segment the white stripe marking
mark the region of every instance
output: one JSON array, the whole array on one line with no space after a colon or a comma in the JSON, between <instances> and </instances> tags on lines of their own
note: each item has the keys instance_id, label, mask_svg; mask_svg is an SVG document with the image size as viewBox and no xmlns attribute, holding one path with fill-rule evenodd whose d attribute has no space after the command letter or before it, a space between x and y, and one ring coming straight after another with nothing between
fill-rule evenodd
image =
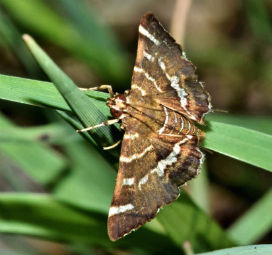
<instances>
[{"instance_id":1,"label":"white stripe marking","mask_svg":"<svg viewBox=\"0 0 272 255\"><path fill-rule=\"evenodd\" d=\"M201 152L199 148L196 148L197 151L201 153L200 163L200 167L202 165L205 159L205 157L204 153Z\"/></svg>"},{"instance_id":2,"label":"white stripe marking","mask_svg":"<svg viewBox=\"0 0 272 255\"><path fill-rule=\"evenodd\" d=\"M175 89L177 93L179 98L180 98L180 103L182 107L190 117L191 119L196 120L195 116L194 116L188 111L187 106L188 103L187 100L188 93L182 88L181 88L179 84L180 80L180 78L176 76L171 76L164 70L166 69L165 64L162 60L161 58L159 59L158 60L159 66L160 66L162 70L165 74L167 78L171 83L170 86Z\"/></svg>"},{"instance_id":3,"label":"white stripe marking","mask_svg":"<svg viewBox=\"0 0 272 255\"><path fill-rule=\"evenodd\" d=\"M129 186L134 184L134 177L130 178L124 178L123 181L122 185L129 185Z\"/></svg>"},{"instance_id":4,"label":"white stripe marking","mask_svg":"<svg viewBox=\"0 0 272 255\"><path fill-rule=\"evenodd\" d=\"M186 133L186 134L190 134L189 133L191 129L191 124L188 120L187 123L188 121L188 125L187 129L188 129Z\"/></svg>"},{"instance_id":5,"label":"white stripe marking","mask_svg":"<svg viewBox=\"0 0 272 255\"><path fill-rule=\"evenodd\" d=\"M139 153L136 153L129 157L121 156L120 158L120 162L124 162L128 163L134 161L132 160L138 159L142 157L148 152L152 150L153 150L153 146L151 145L150 145L144 149L143 152Z\"/></svg>"},{"instance_id":6,"label":"white stripe marking","mask_svg":"<svg viewBox=\"0 0 272 255\"><path fill-rule=\"evenodd\" d=\"M164 132L167 125L169 116L168 113L167 108L164 106L163 106L165 114L165 121L163 126L159 131L158 133L161 134Z\"/></svg>"},{"instance_id":7,"label":"white stripe marking","mask_svg":"<svg viewBox=\"0 0 272 255\"><path fill-rule=\"evenodd\" d=\"M200 173L201 167L205 159L205 157L204 153L201 152L199 148L196 148L197 151L201 153L200 163L198 168L197 171L197 175Z\"/></svg>"},{"instance_id":8,"label":"white stripe marking","mask_svg":"<svg viewBox=\"0 0 272 255\"><path fill-rule=\"evenodd\" d=\"M146 182L147 184L148 178L148 174L147 174L142 178L141 178L138 184L139 191L140 189L141 191L141 185L145 184Z\"/></svg>"},{"instance_id":9,"label":"white stripe marking","mask_svg":"<svg viewBox=\"0 0 272 255\"><path fill-rule=\"evenodd\" d=\"M146 72L141 68L140 68L136 66L134 66L134 70L135 72L139 72L143 73L148 80L151 81L159 92L163 92L162 91L158 85L157 86L156 80L152 77Z\"/></svg>"},{"instance_id":10,"label":"white stripe marking","mask_svg":"<svg viewBox=\"0 0 272 255\"><path fill-rule=\"evenodd\" d=\"M139 134L137 133L125 133L124 137L122 138L125 139L131 139L131 140L135 139L139 137Z\"/></svg>"},{"instance_id":11,"label":"white stripe marking","mask_svg":"<svg viewBox=\"0 0 272 255\"><path fill-rule=\"evenodd\" d=\"M160 68L161 66L162 71L165 71L166 68L164 62L163 63L162 58L159 58L158 61Z\"/></svg>"},{"instance_id":12,"label":"white stripe marking","mask_svg":"<svg viewBox=\"0 0 272 255\"><path fill-rule=\"evenodd\" d=\"M127 205L123 205L116 207L118 206L114 206L110 207L109 214L108 216L110 217L111 216L122 213L126 212L126 211L134 209L134 206L131 204L125 204Z\"/></svg>"},{"instance_id":13,"label":"white stripe marking","mask_svg":"<svg viewBox=\"0 0 272 255\"><path fill-rule=\"evenodd\" d=\"M145 36L150 40L156 45L158 45L156 46L160 45L160 41L158 40L151 34L141 25L139 27L139 33Z\"/></svg>"},{"instance_id":14,"label":"white stripe marking","mask_svg":"<svg viewBox=\"0 0 272 255\"><path fill-rule=\"evenodd\" d=\"M208 97L208 103L209 101L208 107L209 111L205 113L204 114L204 115L210 112L211 110L212 112L212 107L210 97ZM204 82L199 81L199 83L203 89L204 90L205 90L204 86Z\"/></svg>"},{"instance_id":15,"label":"white stripe marking","mask_svg":"<svg viewBox=\"0 0 272 255\"><path fill-rule=\"evenodd\" d=\"M149 61L153 62L155 58L150 54L145 51L144 52L144 57L148 59Z\"/></svg>"},{"instance_id":16,"label":"white stripe marking","mask_svg":"<svg viewBox=\"0 0 272 255\"><path fill-rule=\"evenodd\" d=\"M142 96L145 96L146 95L146 91L141 88L141 87L136 84L132 84L131 87L131 89L138 89L141 93Z\"/></svg>"},{"instance_id":17,"label":"white stripe marking","mask_svg":"<svg viewBox=\"0 0 272 255\"><path fill-rule=\"evenodd\" d=\"M173 164L177 162L177 157L180 153L180 145L185 143L186 142L193 137L191 135L187 135L187 137L182 140L174 145L173 151L166 157L168 158L159 161L157 167L151 170L151 173L157 173L159 177L160 176L164 176L164 170L165 170L167 166L171 166Z\"/></svg>"},{"instance_id":18,"label":"white stripe marking","mask_svg":"<svg viewBox=\"0 0 272 255\"><path fill-rule=\"evenodd\" d=\"M185 51L182 51L182 55L187 61L188 59L186 55Z\"/></svg>"},{"instance_id":19,"label":"white stripe marking","mask_svg":"<svg viewBox=\"0 0 272 255\"><path fill-rule=\"evenodd\" d=\"M184 121L182 116L180 117L181 121L181 127L178 134L181 132L182 132L182 131L184 127Z\"/></svg>"}]
</instances>

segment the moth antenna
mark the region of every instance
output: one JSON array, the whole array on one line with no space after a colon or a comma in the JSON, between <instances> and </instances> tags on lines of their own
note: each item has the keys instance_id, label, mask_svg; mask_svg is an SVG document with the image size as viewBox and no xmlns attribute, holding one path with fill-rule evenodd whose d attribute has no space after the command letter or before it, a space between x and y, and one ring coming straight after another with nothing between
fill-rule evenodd
<instances>
[{"instance_id":1,"label":"moth antenna","mask_svg":"<svg viewBox=\"0 0 272 255\"><path fill-rule=\"evenodd\" d=\"M110 97L113 97L114 95L113 90L111 85L109 85L103 84L105 85L96 86L98 87L84 88L79 88L79 90L83 91L96 90L100 91L107 90L110 95Z\"/></svg>"},{"instance_id":2,"label":"moth antenna","mask_svg":"<svg viewBox=\"0 0 272 255\"><path fill-rule=\"evenodd\" d=\"M229 111L227 110L219 109L213 108L212 111L215 112L229 113Z\"/></svg>"},{"instance_id":3,"label":"moth antenna","mask_svg":"<svg viewBox=\"0 0 272 255\"><path fill-rule=\"evenodd\" d=\"M116 123L120 120L118 119L111 119L113 120L109 120L101 123L94 126L88 127L78 130L75 131L77 132L84 132L100 127L104 126L108 126Z\"/></svg>"},{"instance_id":4,"label":"moth antenna","mask_svg":"<svg viewBox=\"0 0 272 255\"><path fill-rule=\"evenodd\" d=\"M118 146L121 142L121 140L118 141L112 145L110 146L103 147L103 150L109 150L114 148Z\"/></svg>"}]
</instances>

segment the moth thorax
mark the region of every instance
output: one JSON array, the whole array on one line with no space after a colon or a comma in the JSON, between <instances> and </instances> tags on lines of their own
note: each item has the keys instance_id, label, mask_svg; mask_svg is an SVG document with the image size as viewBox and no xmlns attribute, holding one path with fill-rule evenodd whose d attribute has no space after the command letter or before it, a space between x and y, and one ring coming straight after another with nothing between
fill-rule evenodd
<instances>
[{"instance_id":1,"label":"moth thorax","mask_svg":"<svg viewBox=\"0 0 272 255\"><path fill-rule=\"evenodd\" d=\"M123 94L116 94L114 97L110 98L107 100L107 104L110 108L110 111L113 117L118 118L121 116L124 111L125 108L127 107L126 102L126 96Z\"/></svg>"}]
</instances>

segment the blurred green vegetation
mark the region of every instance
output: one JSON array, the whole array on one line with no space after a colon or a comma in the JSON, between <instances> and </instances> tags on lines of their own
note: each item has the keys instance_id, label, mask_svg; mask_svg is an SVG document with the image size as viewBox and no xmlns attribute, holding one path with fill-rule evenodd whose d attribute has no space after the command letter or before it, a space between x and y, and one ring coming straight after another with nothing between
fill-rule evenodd
<instances>
[{"instance_id":1,"label":"blurred green vegetation","mask_svg":"<svg viewBox=\"0 0 272 255\"><path fill-rule=\"evenodd\" d=\"M186 252L182 247L185 241L189 242L196 253L237 246L271 242L272 216L271 176L272 120L272 89L271 4L267 1L244 0L232 2L227 6L222 0L212 7L209 1L193 2L186 35L187 54L198 67L200 75L212 97L214 108L227 109L228 113L207 115L206 138L202 145L207 157L205 169L185 190L177 201L164 208L155 219L134 233L115 243L110 242L106 233L107 215L115 183L119 149L103 151L102 146L109 145L120 139L121 133L118 126L100 128L88 133L76 134L75 129L100 123L111 116L105 102L107 93L91 91L83 93L78 90L75 84L86 86L112 83L114 89L122 90L129 87L133 58L136 50L137 24L141 15L152 9L159 19L169 20L174 6L174 1L163 2L159 8L155 1L144 7L139 4L140 11L133 20L134 7L130 5L130 12L123 11L127 23L134 22L133 29L134 36L129 43L129 25L125 26L127 34L122 37L100 21L104 11L122 23L121 15L107 2L64 0L57 1L33 0L26 1L14 0L0 0L0 55L3 59L0 64L0 175L0 253L11 254L121 254L180 254ZM258 254L272 254L271 245L256 245L233 248L206 254L252 254L252 249ZM32 55L20 37L27 32L34 36L51 58L29 37L24 37ZM91 73L92 85L81 78L86 74L86 70ZM66 61L74 67L67 75L60 69L67 69ZM17 234L11 237L22 245L11 242L8 234ZM39 238L39 244L35 239L28 236ZM122 5L117 0L114 5ZM7 75L23 76L22 78Z\"/></svg>"}]
</instances>

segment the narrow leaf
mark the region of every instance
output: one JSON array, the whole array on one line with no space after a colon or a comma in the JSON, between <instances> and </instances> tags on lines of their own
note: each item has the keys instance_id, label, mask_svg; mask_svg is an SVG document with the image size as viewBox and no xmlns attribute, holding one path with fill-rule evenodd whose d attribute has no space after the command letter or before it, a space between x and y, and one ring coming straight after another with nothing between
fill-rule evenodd
<instances>
[{"instance_id":1,"label":"narrow leaf","mask_svg":"<svg viewBox=\"0 0 272 255\"><path fill-rule=\"evenodd\" d=\"M242 245L250 244L258 241L266 234L271 230L272 226L272 214L269 212L272 212L272 189L271 189L242 216L229 228L228 233L236 242Z\"/></svg>"},{"instance_id":2,"label":"narrow leaf","mask_svg":"<svg viewBox=\"0 0 272 255\"><path fill-rule=\"evenodd\" d=\"M70 19L66 18L62 13L58 13L48 3L48 1L40 0L30 0L26 1L16 0L1 0L1 4L8 10L20 25L29 31L32 31L40 37L44 38L72 53L75 56L83 60L88 64L100 75L103 80L114 82L117 84L123 84L127 81L129 72L128 68L129 66L128 60L126 55L113 44L105 49L102 44L97 44L94 39L99 36L101 39L101 27L97 28L90 23L90 34L88 37L82 33L80 29L76 28L72 23ZM107 40L107 37L102 35L102 39Z\"/></svg>"},{"instance_id":3,"label":"narrow leaf","mask_svg":"<svg viewBox=\"0 0 272 255\"><path fill-rule=\"evenodd\" d=\"M224 247L229 247L234 245L234 242L231 241L221 228L215 222L193 203L191 199L183 192L180 197L178 201L171 204L167 206L160 211L157 217L159 221L166 231L171 237L177 245L182 245L184 241L189 241L192 245L193 249L197 252L205 251L212 249L218 249Z\"/></svg>"},{"instance_id":4,"label":"narrow leaf","mask_svg":"<svg viewBox=\"0 0 272 255\"><path fill-rule=\"evenodd\" d=\"M14 125L8 121L2 116L0 114L0 124L2 124L0 127L0 151L6 156L16 163L25 172L36 181L45 184L49 183L53 180L63 171L66 166L67 162L58 152L53 150L45 144L38 140L39 139L35 140L35 138L30 139L32 133L24 134L26 135L20 134L20 129L23 130L23 128L14 128ZM16 130L16 137L8 137L14 129Z\"/></svg>"},{"instance_id":5,"label":"narrow leaf","mask_svg":"<svg viewBox=\"0 0 272 255\"><path fill-rule=\"evenodd\" d=\"M210 252L204 253L195 254L197 255L239 255L271 255L272 253L272 245L253 245L249 246L245 246L237 247L226 249Z\"/></svg>"},{"instance_id":6,"label":"narrow leaf","mask_svg":"<svg viewBox=\"0 0 272 255\"><path fill-rule=\"evenodd\" d=\"M272 135L259 131L248 128L243 127L238 124L229 124L211 120L206 134L206 138L203 143L204 147L245 162L259 167L267 170L272 171L271 151L272 145Z\"/></svg>"},{"instance_id":7,"label":"narrow leaf","mask_svg":"<svg viewBox=\"0 0 272 255\"><path fill-rule=\"evenodd\" d=\"M24 39L34 56L45 72L50 78L58 89L69 105L84 125L86 127L93 126L99 124L103 122L107 119L105 115L92 103L90 101L87 96L80 92L76 85L73 82L48 56L36 43L30 36L26 35L25 34ZM106 146L114 143L114 138L113 138L109 127L105 126L91 132L93 137L97 143L103 146Z\"/></svg>"},{"instance_id":8,"label":"narrow leaf","mask_svg":"<svg viewBox=\"0 0 272 255\"><path fill-rule=\"evenodd\" d=\"M59 201L48 195L43 194L3 193L0 196L0 233L8 233L28 235L44 238L57 241L62 241L70 243L84 244L93 249L100 249L106 253L120 252L120 249L127 250L129 254L165 254L165 249L171 254L178 254L181 252L170 239L166 236L155 233L144 228L118 242L111 242L107 236L106 223L106 216L96 213L83 211ZM156 245L160 242L160 246Z\"/></svg>"}]
</instances>

